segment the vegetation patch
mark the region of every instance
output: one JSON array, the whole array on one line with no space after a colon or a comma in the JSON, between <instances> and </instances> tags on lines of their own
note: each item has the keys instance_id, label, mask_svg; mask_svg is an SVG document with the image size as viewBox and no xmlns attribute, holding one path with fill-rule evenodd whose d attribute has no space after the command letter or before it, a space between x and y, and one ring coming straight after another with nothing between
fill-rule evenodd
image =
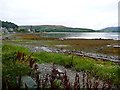
<instances>
[{"instance_id":1,"label":"vegetation patch","mask_svg":"<svg viewBox=\"0 0 120 90\"><path fill-rule=\"evenodd\" d=\"M106 48L98 51L96 52L101 53L108 54L115 55L119 56L120 54L120 48L108 47L110 48Z\"/></svg>"},{"instance_id":2,"label":"vegetation patch","mask_svg":"<svg viewBox=\"0 0 120 90\"><path fill-rule=\"evenodd\" d=\"M119 55L119 48L115 48L109 47L108 49L107 45L118 45L118 44L120 40L106 40L100 39L102 40L94 39L67 39L61 40L58 38L52 38L42 37L40 36L46 33L27 33L23 34L23 33L21 34L14 34L14 37L16 37L16 40L3 40L3 43L14 43L12 44L16 43L14 44L18 43L16 44L35 45L46 45L46 46L59 48L73 50L78 50L82 51L80 50L87 52L99 53L106 54L115 55ZM61 45L65 45L67 47L57 47ZM31 43L25 43L27 42L33 42Z\"/></svg>"},{"instance_id":3,"label":"vegetation patch","mask_svg":"<svg viewBox=\"0 0 120 90\"><path fill-rule=\"evenodd\" d=\"M89 72L91 76L93 76L105 81L108 80L115 85L119 86L120 84L120 73L119 75L120 70L120 66L114 63L109 61L97 60L91 58L79 56L77 56L70 54L55 53L41 52L36 52L32 54L29 51L28 53L28 49L22 47L9 45L3 45L3 70L4 76L8 77L9 75L11 76L15 75L15 76L19 74L26 74L28 64L20 62L19 61L14 64L13 61L14 56L14 52L18 52L19 51L23 52L27 55L35 58L35 60L39 63L52 63L62 65L66 67L66 68L70 68L76 70L76 71ZM18 72L18 68L19 70L20 72Z\"/></svg>"},{"instance_id":4,"label":"vegetation patch","mask_svg":"<svg viewBox=\"0 0 120 90\"><path fill-rule=\"evenodd\" d=\"M45 52L42 52L38 53L34 53L34 57L38 58L40 60L37 62L42 63L44 62L51 63L49 62L62 65L66 67L67 68L71 68L76 70L77 71L86 71L90 73L91 73L91 75L98 77L103 80L109 80L113 83L117 85L119 85L120 83L120 78L118 73L120 69L119 65L117 65L114 63L109 61L95 60L91 58L86 57L82 57L71 55L64 54L50 53Z\"/></svg>"},{"instance_id":5,"label":"vegetation patch","mask_svg":"<svg viewBox=\"0 0 120 90\"><path fill-rule=\"evenodd\" d=\"M18 89L20 86L20 82L19 82L21 78L21 76L28 75L31 70L29 63L30 61L30 58L24 54L25 52L27 55L28 50L29 49L18 46L7 45L3 45L2 50L3 51L2 54L2 82L3 88L7 88L6 87L10 88L14 88ZM24 52L24 53L20 53L20 52ZM27 59L28 57L29 59Z\"/></svg>"}]
</instances>

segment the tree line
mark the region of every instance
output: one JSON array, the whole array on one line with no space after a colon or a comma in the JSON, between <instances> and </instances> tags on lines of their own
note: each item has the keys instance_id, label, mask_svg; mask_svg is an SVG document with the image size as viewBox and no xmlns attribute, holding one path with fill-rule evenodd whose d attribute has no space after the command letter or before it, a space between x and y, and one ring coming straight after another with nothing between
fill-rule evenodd
<instances>
[{"instance_id":1,"label":"tree line","mask_svg":"<svg viewBox=\"0 0 120 90\"><path fill-rule=\"evenodd\" d=\"M17 29L18 27L19 26L11 22L5 21L1 21L2 25L3 28L7 28L8 29L10 28Z\"/></svg>"}]
</instances>

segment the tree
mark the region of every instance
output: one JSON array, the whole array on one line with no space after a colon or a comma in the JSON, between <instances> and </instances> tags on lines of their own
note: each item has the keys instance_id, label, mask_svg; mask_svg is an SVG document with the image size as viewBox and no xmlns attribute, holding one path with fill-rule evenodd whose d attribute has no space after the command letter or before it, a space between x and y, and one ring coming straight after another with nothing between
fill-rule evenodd
<instances>
[{"instance_id":1,"label":"tree","mask_svg":"<svg viewBox=\"0 0 120 90\"><path fill-rule=\"evenodd\" d=\"M1 21L2 23L2 27L9 29L10 28L17 29L18 27L18 25L14 24L15 23L5 21Z\"/></svg>"}]
</instances>

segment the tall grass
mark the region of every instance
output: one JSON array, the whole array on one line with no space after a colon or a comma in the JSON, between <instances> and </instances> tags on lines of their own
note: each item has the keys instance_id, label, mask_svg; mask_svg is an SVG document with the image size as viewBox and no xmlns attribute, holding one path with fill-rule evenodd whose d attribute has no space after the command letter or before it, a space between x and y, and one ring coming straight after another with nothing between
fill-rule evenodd
<instances>
[{"instance_id":1,"label":"tall grass","mask_svg":"<svg viewBox=\"0 0 120 90\"><path fill-rule=\"evenodd\" d=\"M18 52L19 51L24 52L28 52L28 49L20 46L15 46L8 44L4 44L6 45L2 45L2 53L11 52Z\"/></svg>"},{"instance_id":2,"label":"tall grass","mask_svg":"<svg viewBox=\"0 0 120 90\"><path fill-rule=\"evenodd\" d=\"M98 77L103 80L110 80L113 84L118 85L120 85L120 73L119 75L120 70L120 66L112 62L108 61L96 60L91 58L79 56L72 55L66 54L56 53L40 52L37 52L33 53L32 57L36 58L38 63L53 63L65 66L67 68L71 68L76 70L77 71L86 71L90 73L92 75L96 77ZM21 51L26 53L29 54L31 53L28 50L28 49L22 47L16 46L7 45L3 45L3 55L6 55L5 58L7 55L7 52L12 52L12 53L17 51Z\"/></svg>"},{"instance_id":3,"label":"tall grass","mask_svg":"<svg viewBox=\"0 0 120 90\"><path fill-rule=\"evenodd\" d=\"M2 50L2 75L3 85L4 87L5 83L9 83L8 87L9 85L11 88L15 88L17 87L17 83L16 80L17 82L17 77L24 75L27 75L31 70L27 64L20 61L16 61L18 60L16 57L16 52L21 51L26 52L27 54L28 50L28 49L22 47L9 45L3 45Z\"/></svg>"},{"instance_id":4,"label":"tall grass","mask_svg":"<svg viewBox=\"0 0 120 90\"><path fill-rule=\"evenodd\" d=\"M38 53L34 53L34 57L38 58L39 61L37 62L41 63L45 62L49 63L53 63L65 66L65 67L75 69L77 71L86 71L90 73L92 73L90 74L96 77L98 77L103 80L109 80L113 83L117 85L119 85L120 83L120 77L118 73L119 69L120 69L119 65L115 64L112 62L108 61L96 60L91 58L85 57L76 56L64 54L53 53L42 52Z\"/></svg>"}]
</instances>

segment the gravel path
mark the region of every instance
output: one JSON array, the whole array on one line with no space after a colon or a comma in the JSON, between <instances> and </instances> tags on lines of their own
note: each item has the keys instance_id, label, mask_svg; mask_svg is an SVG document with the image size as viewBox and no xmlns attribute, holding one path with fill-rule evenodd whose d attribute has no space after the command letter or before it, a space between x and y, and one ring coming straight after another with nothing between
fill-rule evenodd
<instances>
[{"instance_id":1,"label":"gravel path","mask_svg":"<svg viewBox=\"0 0 120 90\"><path fill-rule=\"evenodd\" d=\"M55 68L60 71L63 72L65 72L65 70L68 77L71 84L71 85L75 85L74 84L76 73L80 76L80 85L82 88L83 84L83 80L82 82L83 78L83 72L77 72L73 70L69 69L67 69L64 67L59 65L55 65ZM39 69L38 70L40 73L40 77L43 78L44 78L45 75L48 74L50 75L51 73L51 69L52 71L53 64L48 63L50 64L46 63L43 63L45 64L38 64ZM102 88L102 83L103 85L102 81L99 80L99 86L97 87ZM95 78L93 78L95 77L91 78L92 83L94 86L93 82L94 83ZM85 78L85 83L86 83L86 79ZM86 78L88 76L84 77Z\"/></svg>"}]
</instances>

